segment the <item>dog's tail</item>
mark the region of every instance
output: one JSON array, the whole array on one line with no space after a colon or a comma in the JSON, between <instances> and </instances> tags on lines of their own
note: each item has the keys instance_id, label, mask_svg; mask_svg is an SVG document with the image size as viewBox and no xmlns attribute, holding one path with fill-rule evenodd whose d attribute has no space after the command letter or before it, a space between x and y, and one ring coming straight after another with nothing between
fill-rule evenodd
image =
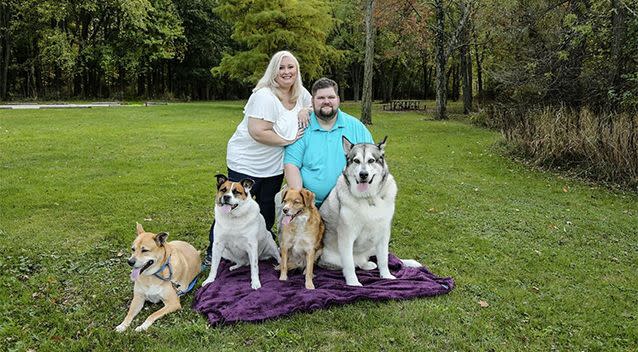
<instances>
[{"instance_id":1,"label":"dog's tail","mask_svg":"<svg viewBox=\"0 0 638 352\"><path fill-rule=\"evenodd\" d=\"M417 268L422 267L422 263L421 265L418 261L411 259L401 259L402 264L407 267Z\"/></svg>"}]
</instances>

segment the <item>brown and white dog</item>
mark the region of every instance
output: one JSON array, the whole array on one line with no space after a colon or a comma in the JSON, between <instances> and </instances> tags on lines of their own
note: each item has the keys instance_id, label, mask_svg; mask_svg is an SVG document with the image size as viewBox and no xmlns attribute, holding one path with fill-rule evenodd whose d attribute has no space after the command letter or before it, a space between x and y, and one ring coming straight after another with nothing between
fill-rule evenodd
<instances>
[{"instance_id":1,"label":"brown and white dog","mask_svg":"<svg viewBox=\"0 0 638 352\"><path fill-rule=\"evenodd\" d=\"M315 194L306 189L284 189L282 196L282 212L280 246L281 251L280 280L285 281L289 270L300 268L305 268L305 289L314 289L313 277L314 263L321 254L324 231L324 224L315 205Z\"/></svg>"},{"instance_id":2,"label":"brown and white dog","mask_svg":"<svg viewBox=\"0 0 638 352\"><path fill-rule=\"evenodd\" d=\"M218 174L217 179L217 192L215 198L215 214L214 237L212 249L211 269L208 278L203 282L202 287L214 281L216 277L219 264L222 257L236 263L228 269L234 270L242 266L250 265L251 271L251 287L256 290L261 287L259 272L258 261L274 258L279 262L279 253L275 242L271 234L266 228L265 221L260 212L259 205L251 198L250 190L255 182L250 179L244 179L239 182L232 182L224 175Z\"/></svg>"},{"instance_id":3,"label":"brown and white dog","mask_svg":"<svg viewBox=\"0 0 638 352\"><path fill-rule=\"evenodd\" d=\"M134 283L134 295L127 314L123 322L116 327L116 331L121 332L125 331L142 308L146 300L156 303L160 301L164 302L164 307L150 315L135 331L143 331L149 328L156 320L165 315L181 308L179 297L189 291L193 286L200 271L201 263L199 252L189 243L182 241L175 241L165 242L169 234L164 232L156 234L145 231L141 224L137 223L136 228L137 236L132 245L132 254L127 263L134 268L131 273L131 279Z\"/></svg>"}]
</instances>

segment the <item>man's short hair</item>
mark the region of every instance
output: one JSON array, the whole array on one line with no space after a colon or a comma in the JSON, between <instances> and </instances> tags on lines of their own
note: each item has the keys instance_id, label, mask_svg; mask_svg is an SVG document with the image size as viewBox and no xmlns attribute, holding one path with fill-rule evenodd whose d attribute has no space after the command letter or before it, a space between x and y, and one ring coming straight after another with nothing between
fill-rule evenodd
<instances>
[{"instance_id":1,"label":"man's short hair","mask_svg":"<svg viewBox=\"0 0 638 352\"><path fill-rule=\"evenodd\" d=\"M335 93L338 94L338 85L334 80L324 77L323 77L319 79L315 81L316 82L312 85L311 92L313 96L314 96L318 90L326 88L334 88Z\"/></svg>"}]
</instances>

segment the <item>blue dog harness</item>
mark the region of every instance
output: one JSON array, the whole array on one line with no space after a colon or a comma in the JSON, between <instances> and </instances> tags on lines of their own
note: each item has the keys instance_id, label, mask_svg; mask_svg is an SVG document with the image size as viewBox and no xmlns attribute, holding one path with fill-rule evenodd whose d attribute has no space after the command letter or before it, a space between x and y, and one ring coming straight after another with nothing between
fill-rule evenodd
<instances>
[{"instance_id":1,"label":"blue dog harness","mask_svg":"<svg viewBox=\"0 0 638 352\"><path fill-rule=\"evenodd\" d=\"M173 272L172 267L170 264L170 259L171 257L170 254L166 262L152 275L163 281L170 281L173 287L177 292L178 297L184 295L190 291L194 287L198 280L199 274L201 273L201 269L198 273L186 289L187 290L179 290L180 285L172 281ZM169 273L168 277L163 277L160 273L168 266Z\"/></svg>"}]
</instances>

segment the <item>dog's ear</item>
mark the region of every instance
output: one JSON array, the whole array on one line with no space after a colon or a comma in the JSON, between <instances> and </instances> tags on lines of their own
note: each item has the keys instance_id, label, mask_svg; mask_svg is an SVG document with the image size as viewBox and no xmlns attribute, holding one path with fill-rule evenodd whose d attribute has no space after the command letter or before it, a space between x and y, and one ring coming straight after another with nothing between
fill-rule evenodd
<instances>
[{"instance_id":1,"label":"dog's ear","mask_svg":"<svg viewBox=\"0 0 638 352\"><path fill-rule=\"evenodd\" d=\"M347 154L350 152L350 151L353 145L348 139L347 137L343 136L342 137L343 149L346 155Z\"/></svg>"},{"instance_id":2,"label":"dog's ear","mask_svg":"<svg viewBox=\"0 0 638 352\"><path fill-rule=\"evenodd\" d=\"M240 181L240 183L247 193L248 192L252 189L252 188L255 182L255 181L249 178L245 178Z\"/></svg>"},{"instance_id":3,"label":"dog's ear","mask_svg":"<svg viewBox=\"0 0 638 352\"><path fill-rule=\"evenodd\" d=\"M138 236L143 233L145 232L141 224L140 223L136 223L136 232Z\"/></svg>"},{"instance_id":4,"label":"dog's ear","mask_svg":"<svg viewBox=\"0 0 638 352\"><path fill-rule=\"evenodd\" d=\"M314 204L315 196L316 195L312 192L304 188L300 191L301 193L304 204L305 207L309 207Z\"/></svg>"},{"instance_id":5,"label":"dog's ear","mask_svg":"<svg viewBox=\"0 0 638 352\"><path fill-rule=\"evenodd\" d=\"M165 232L160 232L162 233L158 233L154 238L155 241L158 246L163 246L166 242L166 240L169 234Z\"/></svg>"},{"instance_id":6,"label":"dog's ear","mask_svg":"<svg viewBox=\"0 0 638 352\"><path fill-rule=\"evenodd\" d=\"M226 176L222 174L219 174L215 175L216 179L217 189L219 189L221 185L227 181L228 180Z\"/></svg>"},{"instance_id":7,"label":"dog's ear","mask_svg":"<svg viewBox=\"0 0 638 352\"><path fill-rule=\"evenodd\" d=\"M383 154L384 152L384 151L386 143L388 136L386 135L383 140L379 143L377 145L379 149L380 149Z\"/></svg>"}]
</instances>

